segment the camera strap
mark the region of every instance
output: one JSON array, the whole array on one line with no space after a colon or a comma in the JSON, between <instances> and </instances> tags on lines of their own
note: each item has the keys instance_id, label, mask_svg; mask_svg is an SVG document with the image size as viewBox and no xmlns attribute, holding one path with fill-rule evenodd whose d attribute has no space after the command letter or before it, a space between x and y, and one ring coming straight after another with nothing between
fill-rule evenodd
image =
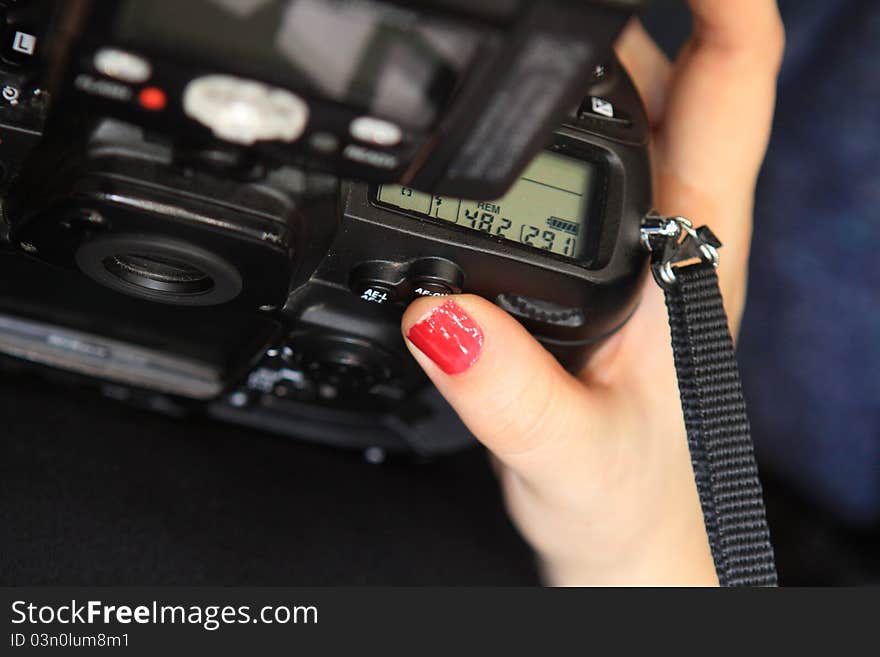
<instances>
[{"instance_id":1,"label":"camera strap","mask_svg":"<svg viewBox=\"0 0 880 657\"><path fill-rule=\"evenodd\" d=\"M675 365L693 470L715 568L721 586L777 586L777 576L742 388L733 345L716 272L720 242L707 227L695 229L689 220L679 217L669 218L652 215L643 224L641 234L643 243L652 253L652 274L665 292Z\"/></svg>"}]
</instances>

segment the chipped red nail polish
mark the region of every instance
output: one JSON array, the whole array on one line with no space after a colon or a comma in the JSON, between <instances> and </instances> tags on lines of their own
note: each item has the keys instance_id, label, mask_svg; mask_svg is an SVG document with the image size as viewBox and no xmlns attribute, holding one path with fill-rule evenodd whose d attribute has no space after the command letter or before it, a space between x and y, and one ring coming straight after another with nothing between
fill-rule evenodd
<instances>
[{"instance_id":1,"label":"chipped red nail polish","mask_svg":"<svg viewBox=\"0 0 880 657\"><path fill-rule=\"evenodd\" d=\"M460 306L450 299L435 308L429 315L412 326L406 336L417 348L431 359L444 373L453 375L464 372L476 362L479 357L483 344L483 333L478 325Z\"/></svg>"}]
</instances>

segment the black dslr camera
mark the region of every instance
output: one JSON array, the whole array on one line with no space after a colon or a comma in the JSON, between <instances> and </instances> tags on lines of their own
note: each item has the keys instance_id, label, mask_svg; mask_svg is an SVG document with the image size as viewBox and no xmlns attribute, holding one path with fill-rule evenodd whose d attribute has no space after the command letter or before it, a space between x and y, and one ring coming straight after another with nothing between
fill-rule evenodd
<instances>
[{"instance_id":1,"label":"black dslr camera","mask_svg":"<svg viewBox=\"0 0 880 657\"><path fill-rule=\"evenodd\" d=\"M426 0L412 3L383 0L1 0L3 27L0 54L0 357L6 372L30 372L98 387L105 395L169 413L196 413L311 440L368 450L371 459L394 449L429 455L457 449L473 440L407 354L398 327L403 307L416 296L471 292L493 300L519 320L569 368L578 367L593 346L622 325L633 311L648 259L639 242L639 223L651 208L646 122L637 94L612 54L612 42L641 0Z\"/></svg>"}]
</instances>

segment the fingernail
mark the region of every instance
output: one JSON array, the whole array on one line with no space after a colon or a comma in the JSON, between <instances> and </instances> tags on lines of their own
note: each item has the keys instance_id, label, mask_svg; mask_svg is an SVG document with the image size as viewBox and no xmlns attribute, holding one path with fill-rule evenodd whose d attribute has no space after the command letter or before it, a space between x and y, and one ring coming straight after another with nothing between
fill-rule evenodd
<instances>
[{"instance_id":1,"label":"fingernail","mask_svg":"<svg viewBox=\"0 0 880 657\"><path fill-rule=\"evenodd\" d=\"M450 299L433 309L430 314L412 326L407 333L407 338L422 352L438 365L443 372L452 375L462 373L472 366L478 360L483 344L483 334L478 324L465 312L463 308Z\"/></svg>"}]
</instances>

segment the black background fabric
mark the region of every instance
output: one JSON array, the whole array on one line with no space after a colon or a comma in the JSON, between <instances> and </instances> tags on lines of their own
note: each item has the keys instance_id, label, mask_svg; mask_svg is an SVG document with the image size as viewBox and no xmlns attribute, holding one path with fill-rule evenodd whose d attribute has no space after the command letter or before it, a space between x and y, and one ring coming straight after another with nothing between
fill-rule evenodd
<instances>
[{"instance_id":1,"label":"black background fabric","mask_svg":"<svg viewBox=\"0 0 880 657\"><path fill-rule=\"evenodd\" d=\"M496 485L481 450L476 449L430 464L391 463L371 467L358 456L236 427L204 421L181 421L106 400L86 391L5 376L0 383L0 585L528 585L540 583L530 552L507 520ZM880 584L876 555L880 552L880 532L854 532L826 512L809 503L765 468L761 473L781 584Z\"/></svg>"},{"instance_id":2,"label":"black background fabric","mask_svg":"<svg viewBox=\"0 0 880 657\"><path fill-rule=\"evenodd\" d=\"M371 466L358 455L308 445L247 429L206 421L181 421L100 398L88 392L6 377L0 384L0 416L2 420L0 583L8 585L225 585L470 584L525 585L538 583L533 557L505 515L497 486L482 450L476 449L431 464L394 463Z\"/></svg>"}]
</instances>

